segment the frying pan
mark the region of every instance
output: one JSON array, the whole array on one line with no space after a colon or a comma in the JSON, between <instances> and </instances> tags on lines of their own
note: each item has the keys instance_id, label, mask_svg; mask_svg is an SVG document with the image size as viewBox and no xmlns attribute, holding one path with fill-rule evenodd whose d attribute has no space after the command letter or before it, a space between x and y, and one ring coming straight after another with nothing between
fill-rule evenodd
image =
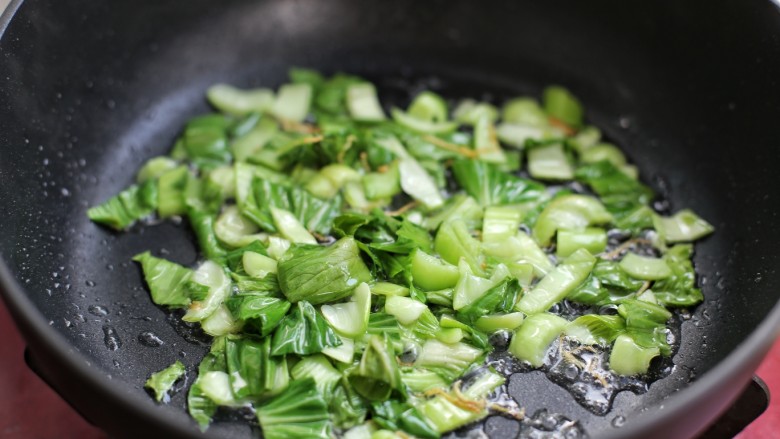
<instances>
[{"instance_id":1,"label":"frying pan","mask_svg":"<svg viewBox=\"0 0 780 439\"><path fill-rule=\"evenodd\" d=\"M542 408L578 421L592 437L652 437L660 432L669 437L693 437L738 395L773 340L780 321L779 226L780 198L780 11L770 1L540 2L396 1L392 2L291 0L214 2L209 0L12 1L0 26L0 128L0 276L4 298L29 345L28 361L58 392L92 422L116 437L202 437L184 411L185 391L176 392L169 405L156 405L141 387L148 375L180 358L188 367L189 381L207 347L200 335L186 330L150 301L131 256L147 249L183 264L193 264L198 258L187 224L159 223L117 234L88 222L84 211L130 184L136 170L147 158L167 152L185 119L207 111L202 92L213 82L228 82L243 86L279 86L291 65L354 73L378 82L382 100L409 101L409 91L424 84L448 96L496 98L538 93L551 82L568 86L585 104L588 119L625 150L648 182L668 199L671 210L690 207L714 224L718 232L696 246L695 262L706 299L683 325L671 375L654 383L646 394L620 393L609 416L593 416L539 372L512 376L508 391L531 413ZM247 424L230 419L212 426L206 437L251 437ZM486 421L486 431L493 437L516 436L519 424L496 416Z\"/></svg>"}]
</instances>

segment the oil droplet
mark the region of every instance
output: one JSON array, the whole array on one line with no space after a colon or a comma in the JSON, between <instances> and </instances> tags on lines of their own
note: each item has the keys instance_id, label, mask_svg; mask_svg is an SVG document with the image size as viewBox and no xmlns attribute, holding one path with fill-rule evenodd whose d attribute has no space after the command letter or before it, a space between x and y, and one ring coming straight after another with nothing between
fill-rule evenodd
<instances>
[{"instance_id":1,"label":"oil droplet","mask_svg":"<svg viewBox=\"0 0 780 439\"><path fill-rule=\"evenodd\" d=\"M622 427L625 423L625 417L619 415L612 419L611 424L613 427L618 428Z\"/></svg>"},{"instance_id":2,"label":"oil droplet","mask_svg":"<svg viewBox=\"0 0 780 439\"><path fill-rule=\"evenodd\" d=\"M140 343L146 346L151 347L158 347L164 344L163 340L160 339L157 335L152 332L148 332L139 333L138 339Z\"/></svg>"},{"instance_id":3,"label":"oil droplet","mask_svg":"<svg viewBox=\"0 0 780 439\"><path fill-rule=\"evenodd\" d=\"M99 317L104 317L108 315L110 311L106 308L102 306L98 305L92 305L88 307L88 311L92 314Z\"/></svg>"},{"instance_id":4,"label":"oil droplet","mask_svg":"<svg viewBox=\"0 0 780 439\"><path fill-rule=\"evenodd\" d=\"M104 343L110 351L115 351L121 348L122 342L115 328L107 325L102 327L104 334Z\"/></svg>"}]
</instances>

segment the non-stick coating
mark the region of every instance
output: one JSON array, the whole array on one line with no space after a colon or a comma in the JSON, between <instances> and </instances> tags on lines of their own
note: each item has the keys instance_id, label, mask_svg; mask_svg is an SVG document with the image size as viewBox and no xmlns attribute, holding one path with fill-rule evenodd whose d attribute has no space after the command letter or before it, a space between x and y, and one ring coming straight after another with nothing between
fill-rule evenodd
<instances>
[{"instance_id":1,"label":"non-stick coating","mask_svg":"<svg viewBox=\"0 0 780 439\"><path fill-rule=\"evenodd\" d=\"M767 322L760 331L766 340L754 339L717 368L764 320L780 297L778 259L780 196L780 14L772 2L610 2L326 1L54 1L22 3L0 42L0 191L4 211L0 218L0 274L11 306L44 375L97 424L118 437L199 435L183 411L184 392L175 395L170 405L158 408L141 388L146 376L178 359L187 364L190 378L206 347L186 341L149 298L130 256L146 250L189 265L198 258L188 228L164 223L117 234L88 222L84 211L132 182L135 171L147 158L167 152L184 120L208 110L202 96L206 86L219 81L245 86L281 84L290 65L357 73L379 82L383 95L405 99L397 80L414 83L421 78L451 97L536 95L551 82L568 86L585 104L588 119L625 149L650 184L668 196L673 210L688 206L716 225L717 233L698 245L695 260L706 300L682 328L682 344L671 376L654 384L646 395L619 394L615 410L604 418L591 415L540 374L512 377L509 390L530 413L543 406L582 422L592 437L626 433L651 436L656 427L670 437L691 435L709 421L737 392L764 353L776 322ZM209 429L210 436L247 437L248 428L226 422ZM517 430L517 424L497 418L488 420L488 430L503 438ZM153 348L142 342L144 332L153 333L165 343ZM673 396L677 389L698 378L707 383ZM109 335L117 334L122 346L110 351ZM628 418L619 431L610 422L618 415Z\"/></svg>"}]
</instances>

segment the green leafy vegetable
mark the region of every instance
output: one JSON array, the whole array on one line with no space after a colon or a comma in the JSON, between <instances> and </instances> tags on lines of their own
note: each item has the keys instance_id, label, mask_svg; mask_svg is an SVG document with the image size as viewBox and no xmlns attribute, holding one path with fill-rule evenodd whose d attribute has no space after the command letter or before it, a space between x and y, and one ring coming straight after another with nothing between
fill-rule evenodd
<instances>
[{"instance_id":1,"label":"green leafy vegetable","mask_svg":"<svg viewBox=\"0 0 780 439\"><path fill-rule=\"evenodd\" d=\"M157 207L157 187L156 182L152 180L148 180L140 185L134 185L121 192L104 203L98 206L90 208L87 212L88 217L93 221L103 224L118 230L124 229L131 225L135 222L152 214Z\"/></svg>"},{"instance_id":2,"label":"green leafy vegetable","mask_svg":"<svg viewBox=\"0 0 780 439\"><path fill-rule=\"evenodd\" d=\"M370 282L372 278L368 268L362 260L357 246L354 239L350 237L345 237L328 247L310 246L300 246L293 249L288 257L279 263L278 268L279 284L283 293L292 302L305 300L313 304L333 302L348 296L360 282Z\"/></svg>"},{"instance_id":3,"label":"green leafy vegetable","mask_svg":"<svg viewBox=\"0 0 780 439\"><path fill-rule=\"evenodd\" d=\"M323 318L319 315L311 304L305 301L299 301L296 308L281 321L273 336L271 354L276 356L294 353L300 355L308 355L320 352L325 348L339 346L341 341L334 331Z\"/></svg>"},{"instance_id":4,"label":"green leafy vegetable","mask_svg":"<svg viewBox=\"0 0 780 439\"><path fill-rule=\"evenodd\" d=\"M310 378L293 381L285 391L257 408L257 417L263 432L264 437L270 439L307 438L316 439L331 436L332 427L329 420L328 404L317 388L314 380Z\"/></svg>"},{"instance_id":5,"label":"green leafy vegetable","mask_svg":"<svg viewBox=\"0 0 780 439\"><path fill-rule=\"evenodd\" d=\"M193 271L189 269L164 259L154 257L148 251L135 256L133 259L141 264L146 282L149 287L154 303L165 306L180 307L189 305L191 298L187 287L193 276Z\"/></svg>"},{"instance_id":6,"label":"green leafy vegetable","mask_svg":"<svg viewBox=\"0 0 780 439\"><path fill-rule=\"evenodd\" d=\"M497 165L474 160L461 160L454 163L453 168L455 180L467 193L484 206L515 204L529 202L537 202L544 198L544 188L541 184L501 171Z\"/></svg>"},{"instance_id":7,"label":"green leafy vegetable","mask_svg":"<svg viewBox=\"0 0 780 439\"><path fill-rule=\"evenodd\" d=\"M655 210L653 191L639 181L638 166L584 119L582 103L562 86L545 88L541 105L531 96L508 99L500 111L491 103L468 99L453 101L430 90L419 90L404 111L380 99L386 92L364 78L343 74L326 77L314 70L295 68L278 90L214 84L205 94L215 111L189 119L168 155L150 158L136 174L136 183L86 214L96 222L120 230L153 216L185 220L197 242L199 262L187 267L144 253L137 255L153 301L162 306L187 309L181 320L214 339L187 394L187 410L204 431L218 411L232 419L253 412L266 438L433 438L502 411L516 416L514 404L494 393L506 378L483 364L494 344L511 332L508 353L536 368L565 361L578 367L579 373L612 382L619 375L651 376L652 358L671 355L671 308L693 306L703 300L692 262L692 245L686 244L713 232L712 225L688 209L667 218ZM151 376L146 385L160 401L185 371L180 362ZM617 315L603 313L617 307Z\"/></svg>"},{"instance_id":8,"label":"green leafy vegetable","mask_svg":"<svg viewBox=\"0 0 780 439\"><path fill-rule=\"evenodd\" d=\"M157 402L162 401L167 397L168 393L173 386L175 382L179 380L185 373L185 366L180 361L176 361L174 364L160 371L153 373L145 383L145 387L153 391Z\"/></svg>"}]
</instances>

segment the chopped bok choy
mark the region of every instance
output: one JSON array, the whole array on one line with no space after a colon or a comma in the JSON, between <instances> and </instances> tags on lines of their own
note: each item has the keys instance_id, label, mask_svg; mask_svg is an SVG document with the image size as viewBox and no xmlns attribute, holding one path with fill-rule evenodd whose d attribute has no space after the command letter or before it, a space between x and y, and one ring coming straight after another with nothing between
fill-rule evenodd
<instances>
[{"instance_id":1,"label":"chopped bok choy","mask_svg":"<svg viewBox=\"0 0 780 439\"><path fill-rule=\"evenodd\" d=\"M136 256L154 303L174 311L213 338L211 350L197 365L186 359L151 374L145 385L163 403L187 369L198 372L187 394L188 411L204 430L218 411L248 408L264 437L434 438L495 413L520 416L506 398L491 399L506 377L483 364L502 348L530 368L545 368L555 361L580 362L566 347L574 343L582 353L603 354L604 374L645 376L656 358L672 355L667 335L674 309L693 306L703 300L692 262L692 242L714 232L711 225L688 208L666 217L653 210L654 192L639 181L637 168L594 127L587 125L584 105L563 86L547 87L539 97L517 97L502 103L465 99L455 103L428 89L406 102L382 102L383 90L361 77L341 74L328 78L313 70L292 69L289 82L276 90L215 84L205 94L215 111L187 122L169 155L151 158L121 192L87 211L89 219L119 231L154 218L184 217L200 245L201 262L188 267L145 252ZM490 343L511 336L500 348Z\"/></svg>"}]
</instances>

